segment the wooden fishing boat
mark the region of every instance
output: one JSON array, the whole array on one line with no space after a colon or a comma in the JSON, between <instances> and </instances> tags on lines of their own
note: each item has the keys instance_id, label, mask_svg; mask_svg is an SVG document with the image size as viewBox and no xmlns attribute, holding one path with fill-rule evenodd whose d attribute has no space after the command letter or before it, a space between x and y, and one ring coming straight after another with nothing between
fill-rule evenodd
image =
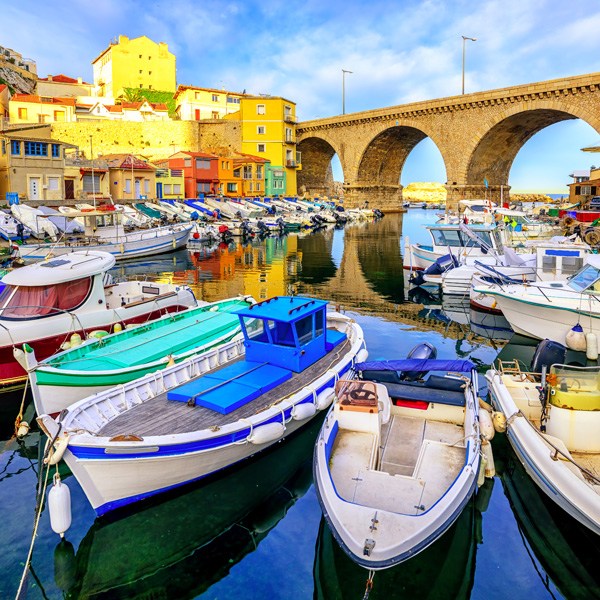
<instances>
[{"instance_id":1,"label":"wooden fishing boat","mask_svg":"<svg viewBox=\"0 0 600 600\"><path fill-rule=\"evenodd\" d=\"M241 332L236 311L255 302L251 297L238 297L191 308L174 314L170 314L139 326L96 339L91 339L81 345L54 355L38 363L34 351L16 351L15 356L28 372L37 414L56 414L82 398L153 372L229 341Z\"/></svg>"},{"instance_id":2,"label":"wooden fishing boat","mask_svg":"<svg viewBox=\"0 0 600 600\"><path fill-rule=\"evenodd\" d=\"M61 257L12 270L1 279L5 286L0 295L0 386L21 385L27 378L27 373L13 356L13 350L27 342L39 359L45 359L61 349L64 344L84 340L92 331L112 332L116 325L123 328L128 324L145 322L171 312L177 312L198 304L190 287L169 284L139 281L127 281L115 284L110 279L105 282L106 272L115 265L115 257L103 252L86 251L68 254Z\"/></svg>"},{"instance_id":3,"label":"wooden fishing boat","mask_svg":"<svg viewBox=\"0 0 600 600\"><path fill-rule=\"evenodd\" d=\"M596 534L600 534L600 441L598 434L600 423L600 367L581 367L553 364L549 368L543 367L541 373L521 371L518 362L506 363L501 361L498 368L491 369L486 373L493 405L506 417L508 439L519 460L538 487L568 513ZM535 369L535 356L531 366Z\"/></svg>"},{"instance_id":4,"label":"wooden fishing boat","mask_svg":"<svg viewBox=\"0 0 600 600\"><path fill-rule=\"evenodd\" d=\"M384 569L409 559L430 545L449 528L458 517L475 490L479 474L481 445L478 415L477 379L474 365L468 361L424 359L358 363L355 367L362 379L337 382L334 404L327 416L316 444L314 459L314 478L319 502L331 531L342 548L357 564L372 570ZM419 381L428 371L447 371L470 372L470 377L430 375L426 381Z\"/></svg>"},{"instance_id":5,"label":"wooden fishing boat","mask_svg":"<svg viewBox=\"0 0 600 600\"><path fill-rule=\"evenodd\" d=\"M326 312L326 301L294 297L276 297L238 311L244 337L141 378L109 389L77 402L56 419L42 414L37 421L65 460L98 514L206 476L247 458L276 443L308 422L330 404L336 381L351 369L357 357L367 357L362 330L352 319L336 312Z\"/></svg>"}]
</instances>

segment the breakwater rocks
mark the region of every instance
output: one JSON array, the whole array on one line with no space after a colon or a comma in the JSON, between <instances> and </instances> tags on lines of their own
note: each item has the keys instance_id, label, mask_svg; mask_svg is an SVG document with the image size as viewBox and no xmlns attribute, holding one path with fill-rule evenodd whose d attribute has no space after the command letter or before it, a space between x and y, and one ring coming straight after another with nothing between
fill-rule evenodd
<instances>
[{"instance_id":1,"label":"breakwater rocks","mask_svg":"<svg viewBox=\"0 0 600 600\"><path fill-rule=\"evenodd\" d=\"M547 195L541 194L522 194L510 193L510 202L516 202L518 201L526 203L530 203L532 202L549 204L556 203L560 203L568 200L568 194L565 194L563 201L560 199L556 200Z\"/></svg>"},{"instance_id":2,"label":"breakwater rocks","mask_svg":"<svg viewBox=\"0 0 600 600\"><path fill-rule=\"evenodd\" d=\"M426 182L424 183L412 183L403 188L402 192L403 200L415 202L429 202L440 203L445 202L447 193L444 185L439 183Z\"/></svg>"}]
</instances>

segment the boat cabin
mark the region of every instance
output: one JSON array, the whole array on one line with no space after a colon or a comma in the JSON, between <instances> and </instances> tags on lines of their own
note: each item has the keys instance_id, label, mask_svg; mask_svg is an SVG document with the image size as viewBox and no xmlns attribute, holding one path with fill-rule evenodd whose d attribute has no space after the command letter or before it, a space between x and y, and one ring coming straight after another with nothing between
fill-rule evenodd
<instances>
[{"instance_id":1,"label":"boat cabin","mask_svg":"<svg viewBox=\"0 0 600 600\"><path fill-rule=\"evenodd\" d=\"M569 287L577 292L595 294L600 293L600 257L596 256L587 256L588 263L583 268L569 278L567 282L568 287Z\"/></svg>"},{"instance_id":2,"label":"boat cabin","mask_svg":"<svg viewBox=\"0 0 600 600\"><path fill-rule=\"evenodd\" d=\"M479 240L500 254L503 254L503 242L499 231L496 226L484 225L473 225L468 228L476 237L467 235L464 225L461 229L460 224L437 224L427 227L432 239L433 245L428 247L434 251L438 251L444 254L448 254L448 246L452 249L459 248L468 248L471 255L486 254L481 249Z\"/></svg>"}]
</instances>

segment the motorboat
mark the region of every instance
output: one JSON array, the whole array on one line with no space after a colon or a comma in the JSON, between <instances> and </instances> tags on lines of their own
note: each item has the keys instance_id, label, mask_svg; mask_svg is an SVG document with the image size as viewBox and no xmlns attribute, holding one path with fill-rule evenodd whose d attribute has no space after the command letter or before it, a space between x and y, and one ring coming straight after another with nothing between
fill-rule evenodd
<instances>
[{"instance_id":1,"label":"motorboat","mask_svg":"<svg viewBox=\"0 0 600 600\"><path fill-rule=\"evenodd\" d=\"M51 207L39 206L38 209L45 217L47 219L53 223L61 233L74 234L83 233L84 231L83 223L62 215L59 211Z\"/></svg>"},{"instance_id":2,"label":"motorboat","mask_svg":"<svg viewBox=\"0 0 600 600\"><path fill-rule=\"evenodd\" d=\"M362 362L355 365L357 378L337 382L334 403L327 416L316 443L314 459L314 476L317 495L327 523L336 540L351 559L369 570L385 569L411 558L429 546L445 532L459 516L475 490L480 472L481 441L478 417L477 372L470 361L412 358L404 360ZM470 377L451 375L436 376L433 372L468 372Z\"/></svg>"},{"instance_id":3,"label":"motorboat","mask_svg":"<svg viewBox=\"0 0 600 600\"><path fill-rule=\"evenodd\" d=\"M542 340L547 338L560 343L565 343L568 333L578 324L585 334L590 332L600 336L600 300L597 295L600 290L600 257L596 255L588 255L586 264L578 271L566 280L543 282L503 282L489 283L474 278L473 291L474 295L483 294L490 297L493 303L492 307L500 310L516 333Z\"/></svg>"},{"instance_id":4,"label":"motorboat","mask_svg":"<svg viewBox=\"0 0 600 600\"><path fill-rule=\"evenodd\" d=\"M121 283L105 282L106 272L115 265L115 258L109 254L97 251L67 253L62 256L12 270L1 279L5 286L0 295L0 386L21 385L27 378L27 374L13 356L13 349L27 344L41 361L60 350L64 343L77 344L99 329L108 332L133 323L143 323L169 313L181 311L197 304L193 292L186 286L140 281L126 281Z\"/></svg>"},{"instance_id":5,"label":"motorboat","mask_svg":"<svg viewBox=\"0 0 600 600\"><path fill-rule=\"evenodd\" d=\"M0 211L0 236L7 241L25 239L29 238L31 234L31 229L23 224L7 211ZM22 228L22 233L18 234L19 228L19 224Z\"/></svg>"},{"instance_id":6,"label":"motorboat","mask_svg":"<svg viewBox=\"0 0 600 600\"><path fill-rule=\"evenodd\" d=\"M361 327L350 317L328 310L326 301L297 297L275 297L237 311L245 339L235 340L154 373L95 394L76 403L56 419L48 415L38 416L38 422L55 447L64 447L63 457L98 515L217 472L272 446L310 421L331 403L336 381L348 373L356 360L367 356Z\"/></svg>"},{"instance_id":7,"label":"motorboat","mask_svg":"<svg viewBox=\"0 0 600 600\"><path fill-rule=\"evenodd\" d=\"M39 239L44 239L49 238L56 241L59 235L59 231L55 224L45 218L43 213L39 210L28 205L14 204L10 208L13 216L19 221L29 228L31 235Z\"/></svg>"},{"instance_id":8,"label":"motorboat","mask_svg":"<svg viewBox=\"0 0 600 600\"><path fill-rule=\"evenodd\" d=\"M77 236L66 236L57 243L29 243L18 246L15 250L16 254L26 261L42 260L51 255L57 256L84 249L97 250L110 253L118 260L169 252L186 246L194 228L194 224L171 224L159 227L126 232L121 221L122 213L115 211L96 210L92 209L83 211L71 211L67 216L83 220L84 233Z\"/></svg>"},{"instance_id":9,"label":"motorboat","mask_svg":"<svg viewBox=\"0 0 600 600\"><path fill-rule=\"evenodd\" d=\"M485 373L493 406L504 415L508 439L515 453L529 475L542 491L574 518L596 534L600 534L600 441L597 433L600 426L600 367L581 367L563 364L567 348L545 339L538 347L528 371L522 370L518 360L508 364L500 360L498 368L493 368Z\"/></svg>"},{"instance_id":10,"label":"motorboat","mask_svg":"<svg viewBox=\"0 0 600 600\"><path fill-rule=\"evenodd\" d=\"M131 328L95 339L91 338L82 344L58 353L40 362L36 360L35 351L25 352L15 349L15 357L28 372L33 397L37 414L56 414L82 398L117 385L131 381L149 373L158 373L167 366L181 361L231 340L237 335L241 337L239 321L236 311L255 302L251 297L238 297L192 307Z\"/></svg>"},{"instance_id":11,"label":"motorboat","mask_svg":"<svg viewBox=\"0 0 600 600\"><path fill-rule=\"evenodd\" d=\"M149 227L152 220L152 218L137 210L132 205L126 204L123 205L119 204L115 204L115 209L122 212L124 217L127 221L127 224L138 228Z\"/></svg>"}]
</instances>

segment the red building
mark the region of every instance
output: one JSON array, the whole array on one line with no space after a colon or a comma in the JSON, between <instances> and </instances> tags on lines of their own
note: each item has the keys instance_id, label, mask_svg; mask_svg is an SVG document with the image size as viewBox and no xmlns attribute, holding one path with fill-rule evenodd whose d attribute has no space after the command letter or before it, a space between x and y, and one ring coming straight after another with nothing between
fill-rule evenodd
<instances>
[{"instance_id":1,"label":"red building","mask_svg":"<svg viewBox=\"0 0 600 600\"><path fill-rule=\"evenodd\" d=\"M169 169L183 169L185 184L185 197L188 199L197 198L199 194L217 194L219 182L218 165L218 158L216 155L198 152L180 151L169 157Z\"/></svg>"}]
</instances>

